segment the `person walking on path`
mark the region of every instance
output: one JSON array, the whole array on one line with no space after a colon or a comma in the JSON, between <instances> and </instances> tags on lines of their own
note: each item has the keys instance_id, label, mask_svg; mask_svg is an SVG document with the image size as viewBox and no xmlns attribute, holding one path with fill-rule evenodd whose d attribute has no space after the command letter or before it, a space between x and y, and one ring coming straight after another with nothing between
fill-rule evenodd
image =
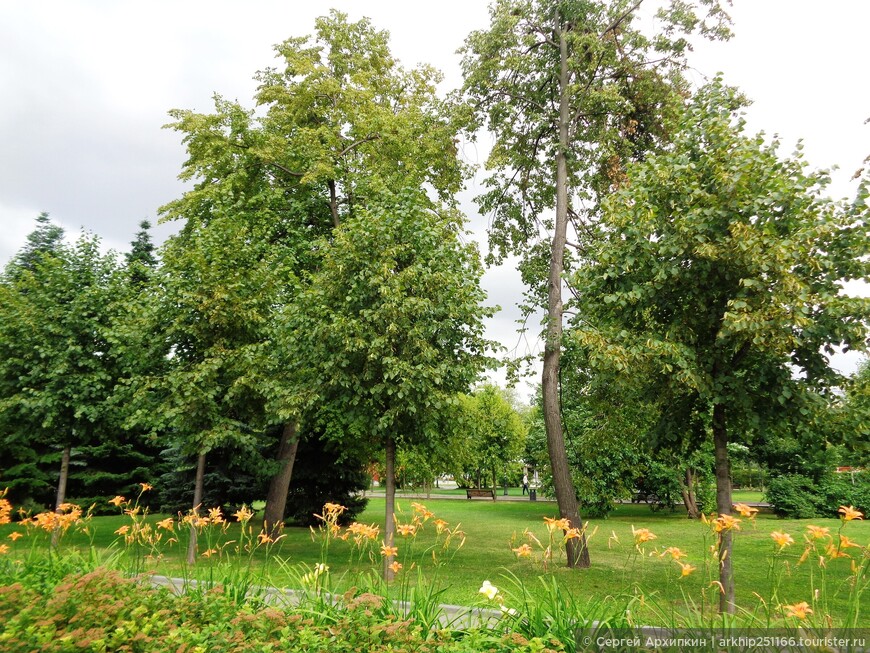
<instances>
[{"instance_id":1,"label":"person walking on path","mask_svg":"<svg viewBox=\"0 0 870 653\"><path fill-rule=\"evenodd\" d=\"M524 495L528 493L529 487L529 481L528 477L526 473L525 472L522 481L522 494Z\"/></svg>"}]
</instances>

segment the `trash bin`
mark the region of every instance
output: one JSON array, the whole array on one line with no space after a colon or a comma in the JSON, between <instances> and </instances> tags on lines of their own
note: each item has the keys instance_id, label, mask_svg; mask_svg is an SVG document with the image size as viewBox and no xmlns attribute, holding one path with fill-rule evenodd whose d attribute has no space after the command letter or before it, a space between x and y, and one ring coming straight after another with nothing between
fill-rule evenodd
<instances>
[{"instance_id":1,"label":"trash bin","mask_svg":"<svg viewBox=\"0 0 870 653\"><path fill-rule=\"evenodd\" d=\"M534 488L530 488L529 491L529 495L530 501L536 501L536 489Z\"/></svg>"}]
</instances>

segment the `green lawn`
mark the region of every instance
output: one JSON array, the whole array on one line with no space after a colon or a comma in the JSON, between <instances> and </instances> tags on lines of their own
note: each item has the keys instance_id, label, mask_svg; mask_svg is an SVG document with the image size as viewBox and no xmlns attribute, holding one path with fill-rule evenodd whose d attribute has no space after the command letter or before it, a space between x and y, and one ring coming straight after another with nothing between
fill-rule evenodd
<instances>
[{"instance_id":1,"label":"green lawn","mask_svg":"<svg viewBox=\"0 0 870 653\"><path fill-rule=\"evenodd\" d=\"M485 579L506 590L505 574L514 574L530 588L540 587L539 578L555 577L564 589L579 597L616 598L619 605L627 604L627 597L644 595L643 605L653 604L666 611L683 609L687 599L696 604L718 600L710 583L716 574L705 565L713 539L707 526L686 519L684 512L652 512L644 505L622 505L606 520L592 520L589 525L592 569L575 571L565 569L559 557L550 565L518 558L512 549L529 540L522 535L527 528L545 545L548 533L542 518L557 516L556 505L548 502L504 502L433 499L424 502L429 509L454 528L458 523L467 540L450 562L439 569L438 580L446 589L441 602L473 605L482 600L478 590ZM781 520L762 513L754 523L745 520L735 538L734 561L739 605L753 611L759 604L757 594L770 602L773 580L769 572L775 545L769 534L774 530L790 533L796 542L780 555L774 568L782 571L781 585L772 605L811 601L815 582L817 587L821 574L815 555L802 564L796 564L804 550L803 534L808 523L829 527L834 535L840 526L839 519ZM291 566L300 563L320 563L323 549L308 529L288 528L273 553ZM126 516L95 518L90 526L90 536L69 532L61 546L87 549L90 540L97 550L106 550L119 539L113 532L130 520ZM399 538L399 559L404 565L400 578L416 562L432 577L431 547L436 539L431 518L417 538ZM632 527L649 529L658 537L647 545L646 552L678 546L689 556L685 560L699 569L681 580L677 564L668 558L639 555L633 544ZM833 612L844 609L851 559L827 561L827 585ZM348 542L332 541L327 561L335 579L348 569L352 551ZM0 526L0 541L10 543L9 560L24 557L30 546L26 537L12 543L7 534L21 528L13 525ZM180 549L175 547L162 561L149 563L157 573L181 576ZM870 543L870 523L855 521L846 524L844 533L865 547ZM383 525L384 501L373 497L358 521ZM287 566L270 563L269 583L279 586L290 584ZM398 499L398 521L411 521L411 500ZM219 564L212 558L198 561L194 574L207 574ZM240 527L233 523L223 538L238 541ZM357 570L371 566L367 563L350 565ZM253 560L261 566L264 558L260 553Z\"/></svg>"}]
</instances>

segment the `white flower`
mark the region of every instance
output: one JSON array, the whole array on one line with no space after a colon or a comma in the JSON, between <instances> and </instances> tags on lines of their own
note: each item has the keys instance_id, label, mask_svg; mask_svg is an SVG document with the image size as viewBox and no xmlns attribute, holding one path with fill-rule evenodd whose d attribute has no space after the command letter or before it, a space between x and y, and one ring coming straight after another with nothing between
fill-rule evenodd
<instances>
[{"instance_id":1,"label":"white flower","mask_svg":"<svg viewBox=\"0 0 870 653\"><path fill-rule=\"evenodd\" d=\"M487 596L487 598L491 600L495 598L498 593L498 589L491 584L489 580L485 580L480 588L479 592Z\"/></svg>"}]
</instances>

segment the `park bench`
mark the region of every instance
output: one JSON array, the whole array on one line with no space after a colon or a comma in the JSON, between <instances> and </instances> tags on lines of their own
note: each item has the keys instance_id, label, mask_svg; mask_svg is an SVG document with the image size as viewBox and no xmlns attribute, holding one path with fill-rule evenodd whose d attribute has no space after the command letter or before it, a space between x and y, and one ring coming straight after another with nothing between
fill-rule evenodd
<instances>
[{"instance_id":1,"label":"park bench","mask_svg":"<svg viewBox=\"0 0 870 653\"><path fill-rule=\"evenodd\" d=\"M495 501L496 497L495 490L492 488L467 488L466 491L468 499L479 498L489 498Z\"/></svg>"}]
</instances>

